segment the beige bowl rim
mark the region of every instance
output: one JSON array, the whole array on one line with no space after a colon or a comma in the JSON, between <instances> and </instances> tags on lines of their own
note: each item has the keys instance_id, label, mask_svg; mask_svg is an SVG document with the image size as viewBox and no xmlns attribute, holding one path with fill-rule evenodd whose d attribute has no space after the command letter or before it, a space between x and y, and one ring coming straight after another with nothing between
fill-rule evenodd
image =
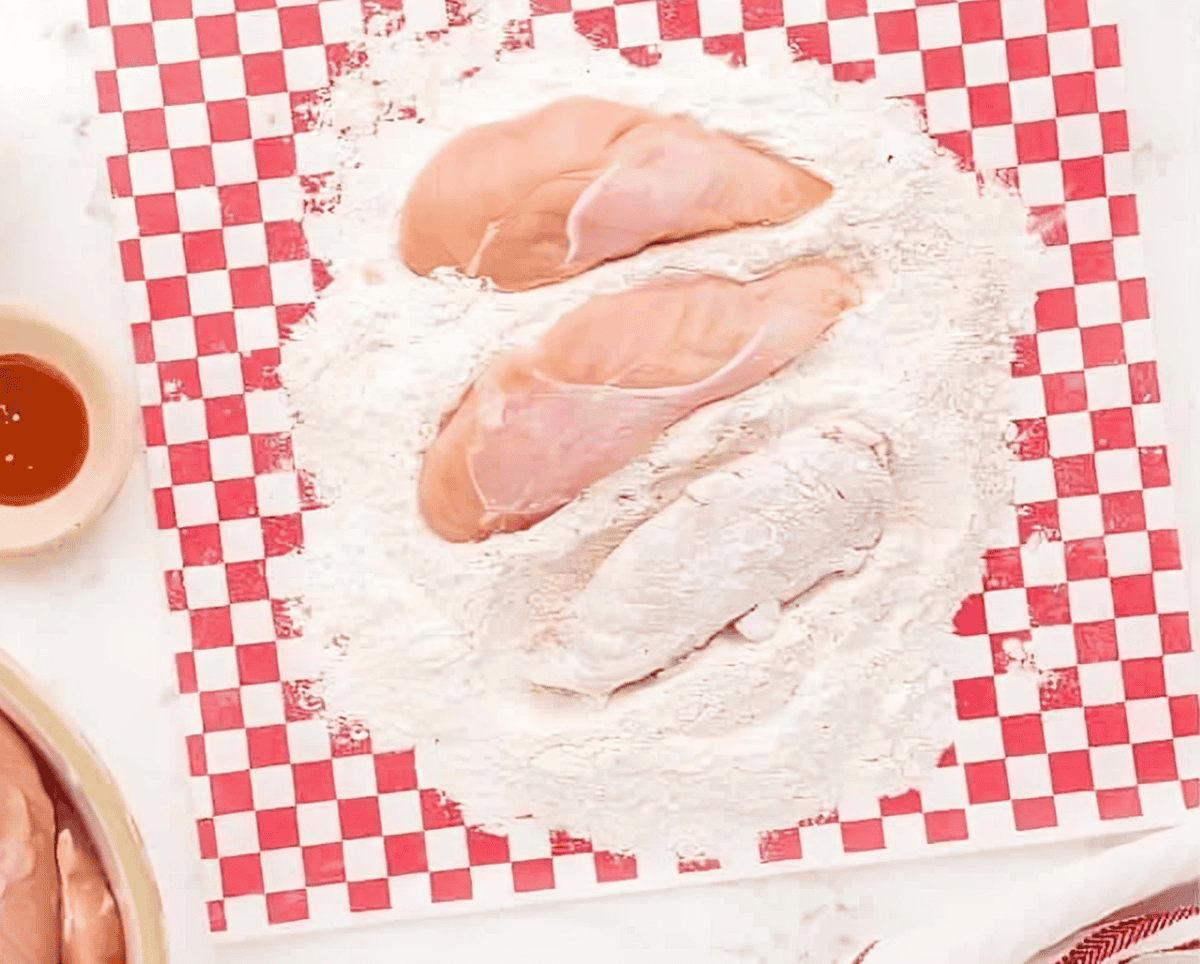
<instances>
[{"instance_id":1,"label":"beige bowl rim","mask_svg":"<svg viewBox=\"0 0 1200 964\"><path fill-rule=\"evenodd\" d=\"M139 410L130 387L107 358L80 331L55 323L34 307L0 304L0 354L26 353L62 371L82 395L89 415L89 451L78 474L62 491L36 504L20 507L0 506L0 557L32 554L54 547L94 522L109 507L127 479L140 443Z\"/></svg>"}]
</instances>

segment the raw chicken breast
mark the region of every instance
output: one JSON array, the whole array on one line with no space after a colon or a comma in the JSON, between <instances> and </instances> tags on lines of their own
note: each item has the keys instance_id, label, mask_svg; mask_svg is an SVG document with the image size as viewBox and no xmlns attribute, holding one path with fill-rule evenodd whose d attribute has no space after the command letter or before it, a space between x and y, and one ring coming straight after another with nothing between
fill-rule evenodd
<instances>
[{"instance_id":1,"label":"raw chicken breast","mask_svg":"<svg viewBox=\"0 0 1200 964\"><path fill-rule=\"evenodd\" d=\"M58 837L57 858L62 890L62 964L125 964L126 959L121 920L114 899L102 874L90 857L79 847L70 829L64 829Z\"/></svg>"},{"instance_id":2,"label":"raw chicken breast","mask_svg":"<svg viewBox=\"0 0 1200 964\"><path fill-rule=\"evenodd\" d=\"M750 639L770 638L781 615L781 607L832 575L858 572L880 538L893 494L884 439L855 423L844 423L826 428L794 430L768 448L694 482L680 498L631 533L601 565L558 625L551 628L552 648L540 655L530 678L536 685L602 698L622 686L649 677L686 657L734 622L747 623Z\"/></svg>"},{"instance_id":3,"label":"raw chicken breast","mask_svg":"<svg viewBox=\"0 0 1200 964\"><path fill-rule=\"evenodd\" d=\"M55 817L53 804L44 787L32 753L22 737L7 720L0 718L0 960L7 964L58 964L59 905L54 852Z\"/></svg>"},{"instance_id":4,"label":"raw chicken breast","mask_svg":"<svg viewBox=\"0 0 1200 964\"><path fill-rule=\"evenodd\" d=\"M741 138L705 129L689 117L669 116L590 97L571 97L519 117L470 129L447 144L416 178L401 212L400 259L419 275L447 265L472 276L487 278L501 291L523 290L577 275L605 261L631 255L650 245L743 226L785 223L823 202L833 193L829 183Z\"/></svg>"},{"instance_id":5,"label":"raw chicken breast","mask_svg":"<svg viewBox=\"0 0 1200 964\"><path fill-rule=\"evenodd\" d=\"M595 298L561 318L534 348L505 353L492 361L469 389L427 453L420 482L420 508L428 524L440 536L454 542L479 541L495 533L525 530L576 498L588 486L648 451L666 428L705 404L740 393L771 375L809 348L844 310L859 303L859 289L839 267L821 260L794 264L748 284L704 274L656 281L636 289Z\"/></svg>"}]
</instances>

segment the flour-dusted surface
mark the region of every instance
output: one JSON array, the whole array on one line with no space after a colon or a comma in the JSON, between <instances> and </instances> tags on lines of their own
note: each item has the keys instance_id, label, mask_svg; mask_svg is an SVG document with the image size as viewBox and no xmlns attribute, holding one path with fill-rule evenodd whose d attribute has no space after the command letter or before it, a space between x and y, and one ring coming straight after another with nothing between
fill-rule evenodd
<instances>
[{"instance_id":1,"label":"flour-dusted surface","mask_svg":"<svg viewBox=\"0 0 1200 964\"><path fill-rule=\"evenodd\" d=\"M541 629L548 652L535 654L533 681L562 691L602 697L663 670L687 673L688 667L679 665L732 625L722 642L769 641L779 629L782 609L829 578L858 574L879 542L892 502L885 440L850 424L793 429L761 450L700 477L677 499L630 533L594 571L588 583Z\"/></svg>"},{"instance_id":2,"label":"flour-dusted surface","mask_svg":"<svg viewBox=\"0 0 1200 964\"><path fill-rule=\"evenodd\" d=\"M817 64L778 65L736 70L710 58L668 58L649 72L580 46L515 53L488 63L467 31L443 50L402 34L371 39L364 71L335 84L320 132L339 165L338 199L305 220L315 256L330 260L334 281L320 298L313 323L284 348L282 374L298 419L294 437L298 464L314 473L329 508L308 531L302 563L305 644L325 671L329 711L364 720L378 749L416 746L429 779L462 803L467 821L506 831L525 816L615 850L655 846L728 858L736 840L825 811L845 798L900 790L920 769L929 769L948 741L950 617L979 578L981 553L1010 500L1007 393L1013 334L1031 328L1036 256L1020 200L996 184L984 189L920 130L914 109L885 100L874 84L838 84ZM531 530L467 546L446 544L425 529L415 506L422 449L481 364L497 351L536 340L562 313L588 299L673 271L704 270L746 279L799 255L836 256L858 273L868 294L819 347L779 375L732 399L707 407L668 431L651 453L595 485L576 501ZM505 295L458 277L415 277L395 262L396 215L411 180L443 143L466 127L512 116L562 96L585 93L668 112L690 113L706 125L754 137L831 181L835 197L818 211L785 227L749 230L656 249L557 286ZM825 585L786 608L778 632L758 644L719 638L655 682L614 696L604 708L528 691L521 666L540 655L521 646L532 612L573 598L613 544L682 491L695 476L798 426L841 415L889 438L895 494L881 541L860 573ZM388 120L411 103L419 120Z\"/></svg>"}]
</instances>

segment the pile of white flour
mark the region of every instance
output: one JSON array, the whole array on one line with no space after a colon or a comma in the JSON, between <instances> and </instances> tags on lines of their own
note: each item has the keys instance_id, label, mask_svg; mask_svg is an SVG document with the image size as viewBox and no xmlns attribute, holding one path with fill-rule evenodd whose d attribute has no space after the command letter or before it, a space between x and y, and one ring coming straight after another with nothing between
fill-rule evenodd
<instances>
[{"instance_id":1,"label":"pile of white flour","mask_svg":"<svg viewBox=\"0 0 1200 964\"><path fill-rule=\"evenodd\" d=\"M296 462L314 473L330 508L309 518L303 562L305 647L323 674L329 711L366 721L377 749L417 746L423 779L463 803L467 820L502 830L520 817L586 836L607 849L651 847L721 856L746 834L796 822L853 795L898 790L945 745L951 702L944 666L951 619L963 596L977 588L980 553L1008 503L1007 396L1012 335L1027 327L1035 288L1036 253L1019 199L962 171L922 132L914 109L884 99L873 84L835 84L826 68L808 63L733 69L711 58L666 59L654 69L633 68L615 54L581 46L489 57L497 39L484 23L431 43L402 35L367 38L368 66L338 81L309 151L313 163L337 166L339 196L305 221L314 256L330 259L335 281L320 297L314 323L285 348L283 373L296 413ZM670 430L649 455L596 484L575 502L530 530L471 545L448 545L426 530L416 508L418 468L440 420L485 361L503 348L531 343L565 312L598 293L615 291L672 270L705 270L745 279L804 253L840 257L865 282L867 302L836 325L827 341L786 371L733 399L707 407ZM847 413L892 440L897 500L880 545L860 575L829 582L788 608L778 634L762 644L719 638L656 681L616 694L605 707L529 691L520 683L520 631L529 607L574 593L614 540L677 494L697 463L712 466L796 425ZM559 285L507 295L458 276L416 277L396 261L397 213L415 175L447 140L467 127L520 114L558 97L582 93L695 117L708 126L754 137L829 179L837 192L820 210L784 227L746 230L658 248Z\"/></svg>"}]
</instances>

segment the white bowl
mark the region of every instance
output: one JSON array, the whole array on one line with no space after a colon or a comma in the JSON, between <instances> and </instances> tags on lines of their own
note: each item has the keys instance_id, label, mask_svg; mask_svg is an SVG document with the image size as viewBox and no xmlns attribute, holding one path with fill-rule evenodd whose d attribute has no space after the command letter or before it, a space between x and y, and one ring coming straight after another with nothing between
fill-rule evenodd
<instances>
[{"instance_id":1,"label":"white bowl","mask_svg":"<svg viewBox=\"0 0 1200 964\"><path fill-rule=\"evenodd\" d=\"M89 448L80 471L65 488L46 499L27 506L0 506L0 556L23 555L54 547L98 518L110 505L128 476L139 441L139 411L128 385L103 360L103 356L73 335L31 310L0 306L0 355L19 354L30 356L60 371L80 392L87 412Z\"/></svg>"}]
</instances>

